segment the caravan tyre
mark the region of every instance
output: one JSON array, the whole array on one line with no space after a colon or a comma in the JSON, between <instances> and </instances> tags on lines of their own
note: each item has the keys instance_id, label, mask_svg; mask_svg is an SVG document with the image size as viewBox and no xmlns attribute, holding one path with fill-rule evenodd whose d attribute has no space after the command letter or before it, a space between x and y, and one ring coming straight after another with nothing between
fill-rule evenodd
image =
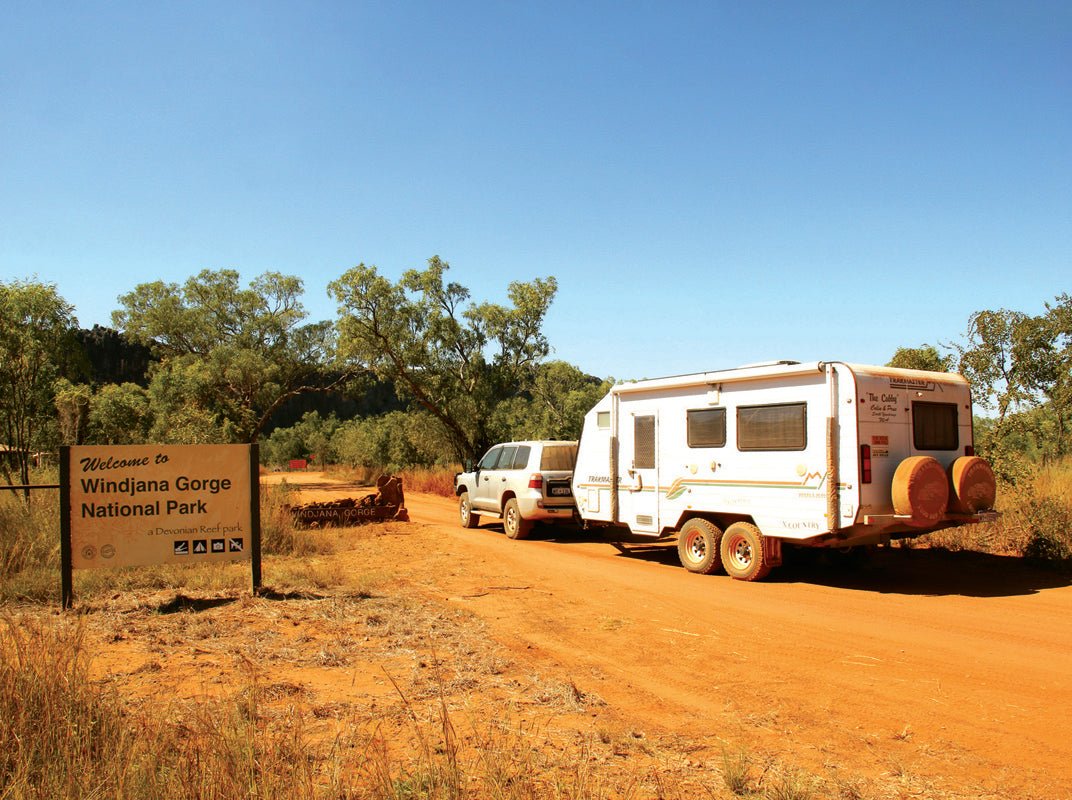
<instances>
[{"instance_id":1,"label":"caravan tyre","mask_svg":"<svg viewBox=\"0 0 1072 800\"><path fill-rule=\"evenodd\" d=\"M722 565L720 551L721 540L723 535L721 530L711 522L697 517L685 522L679 533L677 547L680 562L688 571L701 574L711 574L721 570Z\"/></svg>"},{"instance_id":2,"label":"caravan tyre","mask_svg":"<svg viewBox=\"0 0 1072 800\"><path fill-rule=\"evenodd\" d=\"M476 528L479 524L479 516L473 510L468 492L462 492L459 498L459 517L462 526L466 528Z\"/></svg>"},{"instance_id":3,"label":"caravan tyre","mask_svg":"<svg viewBox=\"0 0 1072 800\"><path fill-rule=\"evenodd\" d=\"M892 482L891 493L895 514L912 517L905 523L917 527L931 527L942 519L947 509L949 497L949 480L945 471L936 459L928 456L914 456L905 459L897 466Z\"/></svg>"},{"instance_id":4,"label":"caravan tyre","mask_svg":"<svg viewBox=\"0 0 1072 800\"><path fill-rule=\"evenodd\" d=\"M979 511L993 508L996 497L996 480L990 465L982 458L975 456L961 456L955 460L949 469L950 499L950 510L956 513L973 514Z\"/></svg>"},{"instance_id":5,"label":"caravan tyre","mask_svg":"<svg viewBox=\"0 0 1072 800\"><path fill-rule=\"evenodd\" d=\"M523 539L527 537L533 526L532 521L523 519L516 499L511 498L505 505L503 513L503 518L504 530L507 536L512 539Z\"/></svg>"},{"instance_id":6,"label":"caravan tyre","mask_svg":"<svg viewBox=\"0 0 1072 800\"><path fill-rule=\"evenodd\" d=\"M721 559L726 573L735 579L745 581L754 581L761 580L769 574L771 567L765 560L762 534L756 526L746 522L738 522L729 526L723 536L721 546Z\"/></svg>"}]
</instances>

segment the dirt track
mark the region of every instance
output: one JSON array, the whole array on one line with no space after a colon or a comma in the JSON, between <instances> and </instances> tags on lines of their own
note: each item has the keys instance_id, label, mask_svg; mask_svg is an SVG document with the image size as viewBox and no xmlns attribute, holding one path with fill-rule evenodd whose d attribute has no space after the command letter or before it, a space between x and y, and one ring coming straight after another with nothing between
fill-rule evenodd
<instances>
[{"instance_id":1,"label":"dirt track","mask_svg":"<svg viewBox=\"0 0 1072 800\"><path fill-rule=\"evenodd\" d=\"M596 670L606 676L599 689L618 709L688 737L708 738L747 719L761 723L753 733L771 748L787 737L796 749L814 750L815 760L851 758L879 772L891 770L894 760L909 761L913 770L943 775L955 784L1034 789L1048 782L1031 777L1036 771L1067 792L1072 785L1072 587L1011 562L896 550L862 573L839 577L817 567L787 571L760 585L688 574L677 565L672 547L637 547L627 556L608 544L565 538L513 543L490 526L475 533L452 528L453 504L411 503L415 519L444 525L458 565L441 583L443 593L486 618L500 635L582 675ZM528 591L494 590L491 585L530 586Z\"/></svg>"},{"instance_id":2,"label":"dirt track","mask_svg":"<svg viewBox=\"0 0 1072 800\"><path fill-rule=\"evenodd\" d=\"M568 673L580 687L597 692L620 717L707 748L745 745L773 752L790 752L814 769L838 765L872 777L916 774L941 785L1003 796L1072 797L1072 588L1066 578L1023 566L1018 560L921 550L885 549L862 567L846 570L816 563L785 566L757 585L684 572L671 544L615 544L582 532L539 528L529 541L509 541L497 520L483 520L479 530L466 530L457 525L453 500L409 494L406 502L414 525L413 540L403 543L408 575L431 595L479 615L498 640L517 653Z\"/></svg>"}]
</instances>

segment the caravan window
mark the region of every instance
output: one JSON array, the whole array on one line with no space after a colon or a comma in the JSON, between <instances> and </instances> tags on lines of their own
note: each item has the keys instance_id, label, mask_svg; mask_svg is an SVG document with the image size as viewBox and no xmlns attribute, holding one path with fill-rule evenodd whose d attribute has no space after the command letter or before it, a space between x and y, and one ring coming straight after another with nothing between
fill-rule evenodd
<instances>
[{"instance_id":1,"label":"caravan window","mask_svg":"<svg viewBox=\"0 0 1072 800\"><path fill-rule=\"evenodd\" d=\"M687 442L689 447L697 448L702 447L723 447L726 443L726 408L714 408L712 409L687 410Z\"/></svg>"},{"instance_id":2,"label":"caravan window","mask_svg":"<svg viewBox=\"0 0 1072 800\"><path fill-rule=\"evenodd\" d=\"M914 446L916 450L957 450L959 445L958 434L958 409L956 404L925 402L913 402L912 409Z\"/></svg>"},{"instance_id":3,"label":"caravan window","mask_svg":"<svg viewBox=\"0 0 1072 800\"><path fill-rule=\"evenodd\" d=\"M634 452L633 469L653 469L655 465L655 416L635 416L634 421Z\"/></svg>"},{"instance_id":4,"label":"caravan window","mask_svg":"<svg viewBox=\"0 0 1072 800\"><path fill-rule=\"evenodd\" d=\"M737 439L738 449L743 451L778 450L802 450L806 448L806 402L761 406L742 406L737 409Z\"/></svg>"}]
</instances>

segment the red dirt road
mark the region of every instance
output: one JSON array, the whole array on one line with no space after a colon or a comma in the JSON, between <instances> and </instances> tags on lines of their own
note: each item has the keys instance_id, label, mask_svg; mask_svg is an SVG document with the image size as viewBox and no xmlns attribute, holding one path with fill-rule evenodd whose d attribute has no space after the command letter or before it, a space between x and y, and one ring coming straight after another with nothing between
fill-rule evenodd
<instances>
[{"instance_id":1,"label":"red dirt road","mask_svg":"<svg viewBox=\"0 0 1072 800\"><path fill-rule=\"evenodd\" d=\"M629 555L589 534L546 529L527 541L510 541L492 519L473 532L458 527L453 501L423 496L406 498L412 519L442 536L434 550L413 553L414 562L427 561L441 566L431 590L483 617L503 643L567 668L580 684L587 683L621 713L708 745L749 742L776 752L790 750L818 766L844 764L871 775L911 773L945 785L1014 796L1072 797L1072 586L1060 576L1027 568L1016 560L916 550L883 550L869 565L849 571L816 564L782 568L763 583L746 584L721 576L693 576L678 566L673 545L629 545Z\"/></svg>"},{"instance_id":2,"label":"red dirt road","mask_svg":"<svg viewBox=\"0 0 1072 800\"><path fill-rule=\"evenodd\" d=\"M385 536L349 557L367 567L370 559L403 565L407 580L435 599L463 608L483 619L494 637L521 660L566 674L582 690L606 699L608 712L651 734L680 739L684 748L708 758L742 749L787 758L817 773L859 775L904 797L1072 798L1072 586L1065 576L1029 568L1016 559L923 550L886 549L861 566L847 568L815 563L787 564L761 583L741 583L722 576L696 576L679 567L673 543L613 544L590 532L545 527L523 542L505 538L499 520L485 519L476 531L459 527L454 500L407 493L411 522L405 536ZM286 479L322 482L306 499L332 494L321 475Z\"/></svg>"}]
</instances>

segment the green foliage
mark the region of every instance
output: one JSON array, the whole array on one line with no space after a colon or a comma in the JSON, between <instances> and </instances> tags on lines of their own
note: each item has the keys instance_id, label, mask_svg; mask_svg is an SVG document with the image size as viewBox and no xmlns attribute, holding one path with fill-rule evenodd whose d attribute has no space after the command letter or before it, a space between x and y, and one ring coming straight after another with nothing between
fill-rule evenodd
<instances>
[{"instance_id":1,"label":"green foliage","mask_svg":"<svg viewBox=\"0 0 1072 800\"><path fill-rule=\"evenodd\" d=\"M335 449L334 436L340 424L333 414L323 419L316 411L306 413L298 423L288 428L278 428L261 442L260 453L261 463L278 465L287 463L290 459L309 459L318 464L336 463L337 459Z\"/></svg>"},{"instance_id":2,"label":"green foliage","mask_svg":"<svg viewBox=\"0 0 1072 800\"><path fill-rule=\"evenodd\" d=\"M148 391L135 383L107 384L100 387L91 399L87 440L95 444L127 445L149 442L153 419Z\"/></svg>"},{"instance_id":3,"label":"green foliage","mask_svg":"<svg viewBox=\"0 0 1072 800\"><path fill-rule=\"evenodd\" d=\"M435 418L445 430L457 458L476 457L492 440L492 417L499 404L522 395L533 386L538 366L550 349L541 327L558 287L554 278L536 279L532 283L511 282L508 291L511 306L471 302L468 288L444 280L449 264L434 256L424 271L410 270L395 284L380 275L374 267L360 264L329 285L329 291L339 304L339 354L346 362L369 370L381 380L393 382L397 390Z\"/></svg>"},{"instance_id":4,"label":"green foliage","mask_svg":"<svg viewBox=\"0 0 1072 800\"><path fill-rule=\"evenodd\" d=\"M942 355L933 345L923 344L916 348L899 347L887 365L891 367L909 369L943 372L952 371L954 359L952 355Z\"/></svg>"},{"instance_id":5,"label":"green foliage","mask_svg":"<svg viewBox=\"0 0 1072 800\"><path fill-rule=\"evenodd\" d=\"M600 380L584 374L574 366L562 361L553 361L539 365L531 390L525 396L513 398L500 404L493 414L491 427L496 441L528 439L551 439L574 440L580 438L585 414L610 390L612 380Z\"/></svg>"},{"instance_id":6,"label":"green foliage","mask_svg":"<svg viewBox=\"0 0 1072 800\"><path fill-rule=\"evenodd\" d=\"M325 377L324 367L333 354L333 329L329 323L302 324L307 314L300 302L302 283L299 278L268 272L254 279L247 289L240 289L238 272L232 270L204 271L181 285L156 282L141 285L119 299L124 308L113 313L113 321L135 340L152 346L162 360L152 368L149 394L156 420L152 435L165 442L256 441L273 413L286 399L308 391L323 391L338 385L342 379Z\"/></svg>"},{"instance_id":7,"label":"green foliage","mask_svg":"<svg viewBox=\"0 0 1072 800\"><path fill-rule=\"evenodd\" d=\"M341 425L337 431L334 440L335 453L339 463L352 467L365 467L384 472L394 473L413 466L432 466L450 463L453 459L452 443L439 423L432 415L423 411L394 412L376 417L350 421Z\"/></svg>"},{"instance_id":8,"label":"green foliage","mask_svg":"<svg viewBox=\"0 0 1072 800\"><path fill-rule=\"evenodd\" d=\"M59 378L54 388L55 404L58 416L58 424L60 443L66 445L75 445L83 443L89 419L92 390L87 384L74 384L65 378Z\"/></svg>"},{"instance_id":9,"label":"green foliage","mask_svg":"<svg viewBox=\"0 0 1072 800\"><path fill-rule=\"evenodd\" d=\"M12 460L0 458L0 467L10 483L27 483L32 455L36 451L53 449L56 434L54 398L55 381L58 374L58 360L66 352L73 352L77 349L72 337L76 322L73 316L73 307L60 296L53 285L30 281L0 282L0 443L12 448ZM19 481L12 476L10 466L13 460Z\"/></svg>"}]
</instances>

